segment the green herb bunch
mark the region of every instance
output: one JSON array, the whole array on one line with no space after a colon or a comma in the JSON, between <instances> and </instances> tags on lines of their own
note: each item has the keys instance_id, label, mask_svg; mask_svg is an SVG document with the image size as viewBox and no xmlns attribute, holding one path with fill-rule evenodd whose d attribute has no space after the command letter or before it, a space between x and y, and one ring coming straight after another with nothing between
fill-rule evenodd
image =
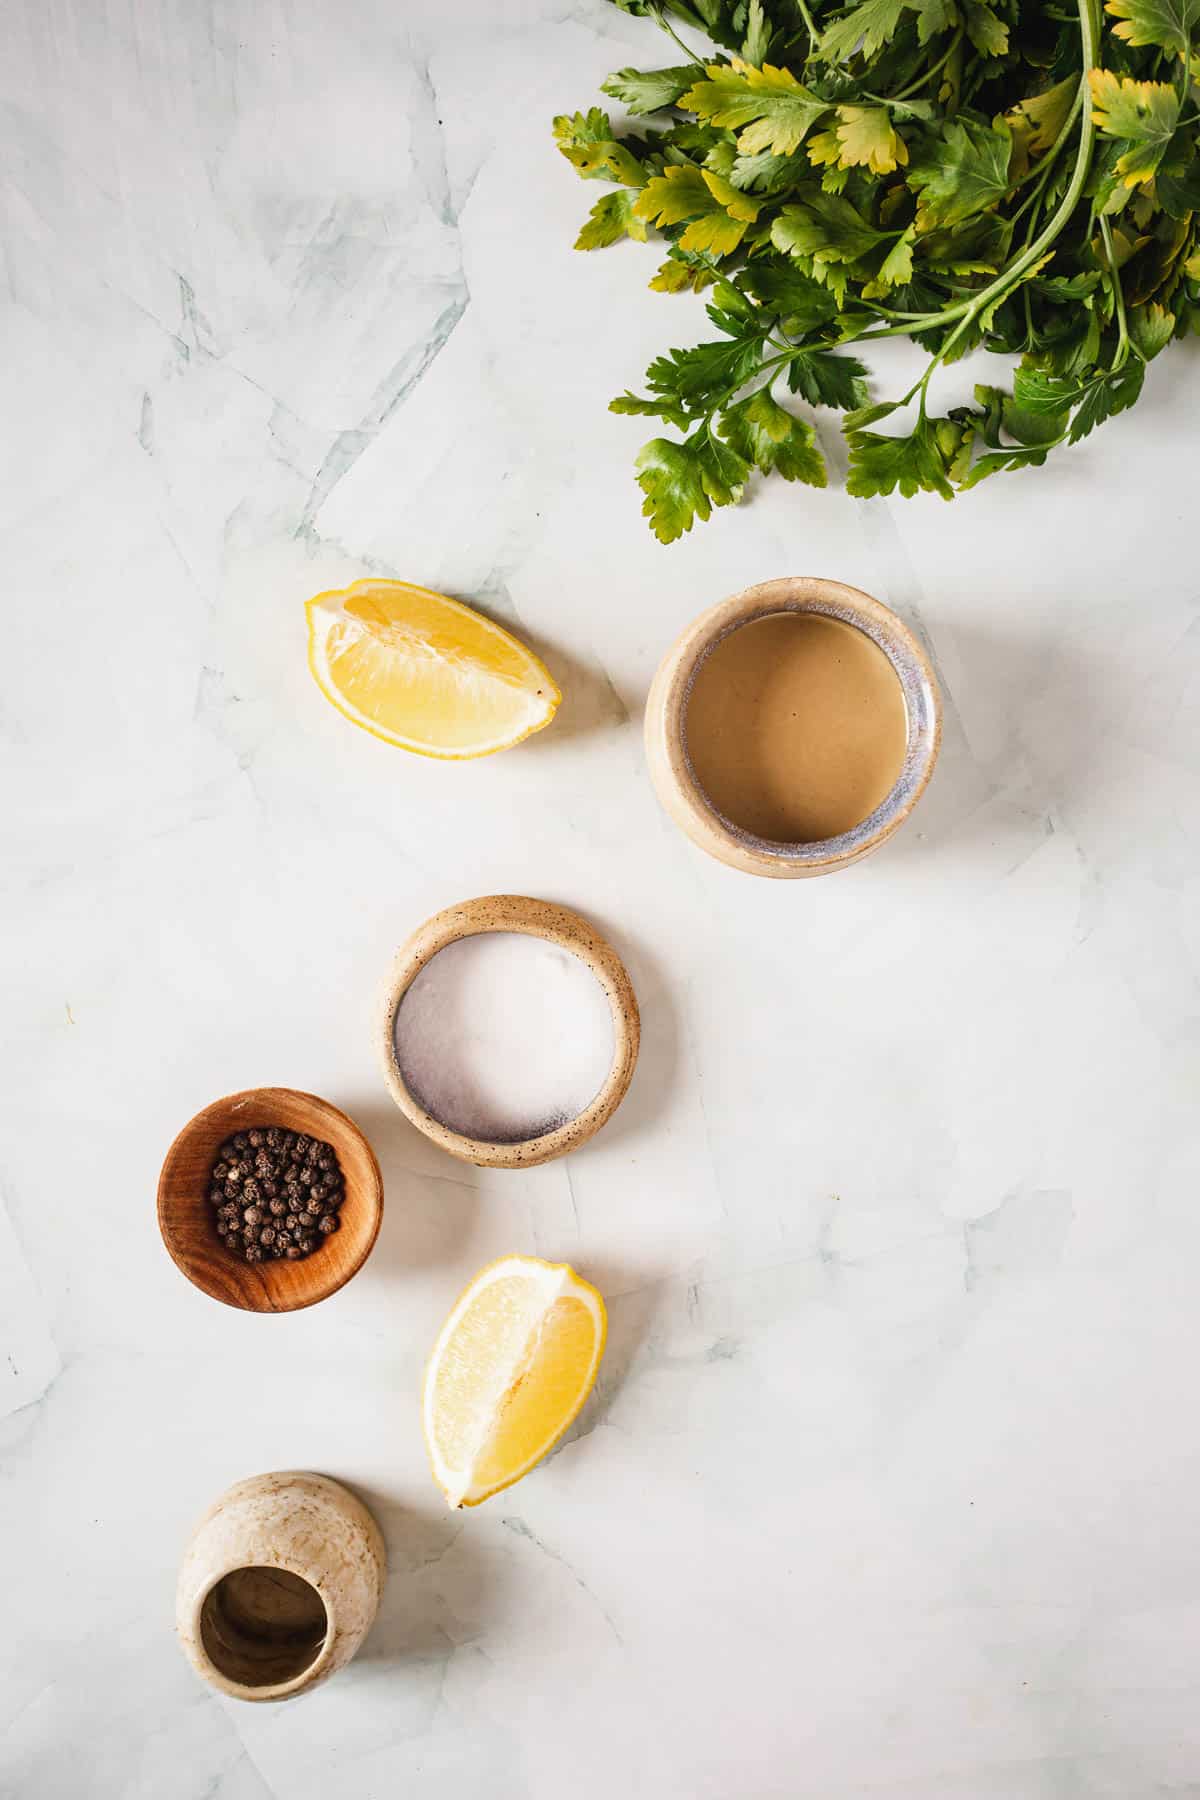
<instances>
[{"instance_id":1,"label":"green herb bunch","mask_svg":"<svg viewBox=\"0 0 1200 1800\"><path fill-rule=\"evenodd\" d=\"M601 108L555 119L557 144L582 177L608 182L576 241L586 251L658 230L670 247L650 287L669 293L708 289L715 339L656 358L645 375L646 392L614 399L611 410L662 418L680 434L652 438L636 461L647 519L665 544L740 497L753 470L820 487L828 478L812 425L780 401L779 390L842 413L849 454L848 491L861 496L927 490L948 498L997 472L1041 465L1056 445L1075 442L1140 396L1147 360L1200 323L1200 0L1116 0L1031 4L1016 0L763 0L613 0L622 10L652 18L674 41L670 67L614 72L602 89L646 127L619 135ZM980 346L1021 357L1010 391L979 385L974 404L934 417L927 405L934 370ZM898 400L870 405L864 363L846 349L898 334L914 338L930 358L918 382ZM916 400L916 425L904 436L870 429ZM720 50L694 49L674 27L703 31Z\"/></svg>"}]
</instances>

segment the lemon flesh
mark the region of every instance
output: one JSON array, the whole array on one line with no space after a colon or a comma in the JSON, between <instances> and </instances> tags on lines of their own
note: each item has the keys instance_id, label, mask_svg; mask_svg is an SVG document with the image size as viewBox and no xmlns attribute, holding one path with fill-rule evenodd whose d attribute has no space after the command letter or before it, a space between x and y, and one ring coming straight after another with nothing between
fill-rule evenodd
<instances>
[{"instance_id":1,"label":"lemon flesh","mask_svg":"<svg viewBox=\"0 0 1200 1800\"><path fill-rule=\"evenodd\" d=\"M310 670L326 698L350 721L387 742L429 757L457 760L483 756L513 746L551 722L562 695L542 662L511 634L462 602L398 580L361 580L344 589L322 593L307 603Z\"/></svg>"},{"instance_id":2,"label":"lemon flesh","mask_svg":"<svg viewBox=\"0 0 1200 1800\"><path fill-rule=\"evenodd\" d=\"M486 1267L464 1292L438 1338L425 1376L424 1428L433 1474L451 1506L473 1506L521 1478L551 1449L578 1413L594 1383L605 1343L606 1317L602 1296L568 1267L514 1255Z\"/></svg>"}]
</instances>

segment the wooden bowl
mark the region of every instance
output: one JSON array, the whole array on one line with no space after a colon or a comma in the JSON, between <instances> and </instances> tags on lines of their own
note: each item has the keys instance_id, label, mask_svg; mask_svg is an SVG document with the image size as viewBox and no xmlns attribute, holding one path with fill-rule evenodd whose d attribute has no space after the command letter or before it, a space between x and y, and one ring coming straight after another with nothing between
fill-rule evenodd
<instances>
[{"instance_id":1,"label":"wooden bowl","mask_svg":"<svg viewBox=\"0 0 1200 1800\"><path fill-rule=\"evenodd\" d=\"M383 1187L378 1161L364 1135L348 1116L317 1096L285 1088L270 1087L241 1091L209 1104L182 1129L169 1149L160 1174L157 1198L158 1223L165 1246L179 1269L202 1291L230 1306L264 1313L292 1311L312 1305L340 1289L362 1266L374 1244L382 1217ZM345 1183L339 1227L306 1258L247 1264L226 1249L216 1231L215 1210L206 1198L210 1171L219 1145L235 1131L274 1125L331 1143Z\"/></svg>"},{"instance_id":2,"label":"wooden bowl","mask_svg":"<svg viewBox=\"0 0 1200 1800\"><path fill-rule=\"evenodd\" d=\"M478 1166L529 1167L574 1151L605 1124L625 1095L633 1075L640 1042L640 1015L628 973L613 946L580 915L563 906L520 895L495 895L470 900L445 909L424 922L399 950L387 985L377 1037L383 1073L393 1099L415 1127L450 1155ZM576 1117L541 1135L517 1141L476 1139L457 1132L426 1111L402 1078L393 1046L396 1012L415 977L437 953L458 939L486 932L514 932L541 937L572 952L588 966L607 998L613 1025L613 1056L608 1075L589 1105Z\"/></svg>"}]
</instances>

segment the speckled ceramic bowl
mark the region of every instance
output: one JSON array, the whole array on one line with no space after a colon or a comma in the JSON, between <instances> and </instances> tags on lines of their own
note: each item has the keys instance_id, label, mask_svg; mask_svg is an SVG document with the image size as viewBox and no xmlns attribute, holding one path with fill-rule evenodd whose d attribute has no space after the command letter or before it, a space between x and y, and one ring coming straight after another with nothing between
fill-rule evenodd
<instances>
[{"instance_id":1,"label":"speckled ceramic bowl","mask_svg":"<svg viewBox=\"0 0 1200 1800\"><path fill-rule=\"evenodd\" d=\"M450 1155L478 1166L525 1167L548 1161L578 1148L607 1122L625 1095L633 1075L640 1042L640 1019L635 993L623 963L609 942L578 914L565 907L521 895L496 895L470 900L448 908L425 921L398 951L386 988L377 1034L377 1045L384 1076L393 1099L417 1129ZM515 1141L495 1141L464 1136L429 1113L405 1083L396 1057L394 1032L397 1012L410 985L434 956L456 940L484 932L515 932L541 937L579 957L592 972L608 1000L613 1026L613 1057L607 1076L589 1105L574 1118L536 1137Z\"/></svg>"},{"instance_id":2,"label":"speckled ceramic bowl","mask_svg":"<svg viewBox=\"0 0 1200 1800\"><path fill-rule=\"evenodd\" d=\"M741 872L776 878L812 877L843 868L869 854L897 830L911 812L932 775L941 739L941 701L932 669L921 645L894 612L864 593L837 581L795 576L761 583L710 608L685 630L660 665L651 688L645 713L645 736L650 774L662 805L689 838L709 854ZM785 612L814 612L836 618L866 633L888 657L900 684L907 714L907 749L901 773L882 803L858 825L837 837L784 845L749 833L719 812L697 782L687 750L685 720L692 685L702 661L725 636L752 621Z\"/></svg>"},{"instance_id":3,"label":"speckled ceramic bowl","mask_svg":"<svg viewBox=\"0 0 1200 1800\"><path fill-rule=\"evenodd\" d=\"M385 1546L373 1517L355 1495L328 1477L298 1470L259 1475L236 1484L220 1496L196 1526L180 1569L176 1602L178 1635L188 1661L203 1680L233 1698L255 1702L288 1700L318 1685L354 1657L374 1619L386 1574Z\"/></svg>"}]
</instances>

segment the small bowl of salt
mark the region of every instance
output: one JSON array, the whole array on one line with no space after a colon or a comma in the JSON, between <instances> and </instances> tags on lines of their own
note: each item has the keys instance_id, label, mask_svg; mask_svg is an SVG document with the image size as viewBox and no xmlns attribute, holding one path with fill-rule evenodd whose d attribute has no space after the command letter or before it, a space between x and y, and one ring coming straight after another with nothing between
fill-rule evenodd
<instances>
[{"instance_id":1,"label":"small bowl of salt","mask_svg":"<svg viewBox=\"0 0 1200 1800\"><path fill-rule=\"evenodd\" d=\"M379 1044L385 1079L397 1105L420 1131L451 1155L480 1166L527 1167L577 1149L606 1122L628 1090L641 1036L637 1003L627 971L613 947L582 917L568 908L524 896L506 895L474 899L446 909L424 922L399 950L386 993Z\"/></svg>"}]
</instances>

